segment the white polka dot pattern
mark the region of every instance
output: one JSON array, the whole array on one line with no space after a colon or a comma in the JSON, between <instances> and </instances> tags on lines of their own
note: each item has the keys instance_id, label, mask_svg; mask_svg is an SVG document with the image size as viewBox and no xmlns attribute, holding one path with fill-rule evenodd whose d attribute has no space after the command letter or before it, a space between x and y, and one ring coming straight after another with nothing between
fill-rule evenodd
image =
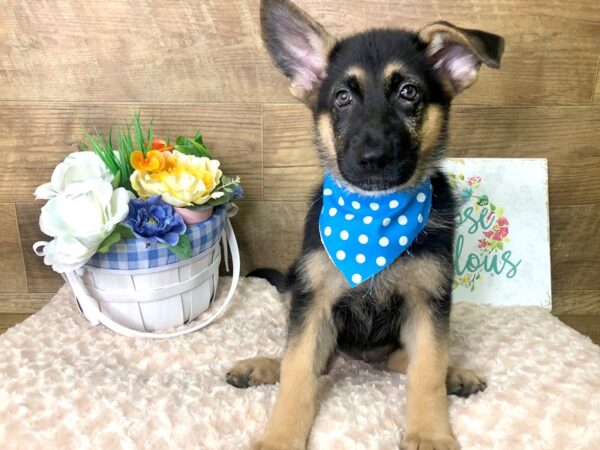
<instances>
[{"instance_id":1,"label":"white polka dot pattern","mask_svg":"<svg viewBox=\"0 0 600 450\"><path fill-rule=\"evenodd\" d=\"M387 267L403 254L426 225L431 207L431 185L429 180L425 180L410 192L399 192L378 196L364 196L345 190L331 174L326 174L323 189L323 205L319 221L319 228L322 242L332 261L345 277L351 287L359 285Z\"/></svg>"}]
</instances>

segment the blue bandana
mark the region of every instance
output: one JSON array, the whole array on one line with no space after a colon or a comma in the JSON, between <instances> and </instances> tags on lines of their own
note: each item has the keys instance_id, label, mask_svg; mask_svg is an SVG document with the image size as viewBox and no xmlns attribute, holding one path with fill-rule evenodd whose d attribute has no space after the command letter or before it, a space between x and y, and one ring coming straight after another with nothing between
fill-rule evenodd
<instances>
[{"instance_id":1,"label":"blue bandana","mask_svg":"<svg viewBox=\"0 0 600 450\"><path fill-rule=\"evenodd\" d=\"M377 196L366 196L346 191L330 173L326 173L323 188L323 206L319 221L319 229L322 242L333 263L341 272L351 286L355 287L383 270L395 261L411 244L425 226L431 209L432 188L429 178L410 191L403 191Z\"/></svg>"}]
</instances>

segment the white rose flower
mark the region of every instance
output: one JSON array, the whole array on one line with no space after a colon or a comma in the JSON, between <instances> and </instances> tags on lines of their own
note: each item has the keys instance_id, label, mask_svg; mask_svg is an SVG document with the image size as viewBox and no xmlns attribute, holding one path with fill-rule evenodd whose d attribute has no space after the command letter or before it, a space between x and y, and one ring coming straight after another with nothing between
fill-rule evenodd
<instances>
[{"instance_id":1,"label":"white rose flower","mask_svg":"<svg viewBox=\"0 0 600 450\"><path fill-rule=\"evenodd\" d=\"M84 265L98 249L100 244L128 214L128 202L134 195L122 187L113 191L111 183L98 177L87 180L67 185L63 191L49 200L42 209L39 224L42 232L55 238L37 253L45 257L44 262L58 272L75 270ZM34 248L42 244L38 243Z\"/></svg>"},{"instance_id":2,"label":"white rose flower","mask_svg":"<svg viewBox=\"0 0 600 450\"><path fill-rule=\"evenodd\" d=\"M104 163L97 154L92 151L81 151L69 154L64 161L56 166L51 178L51 182L43 184L36 189L35 194L36 199L51 199L65 190L70 184L94 178L98 178L112 183L113 176Z\"/></svg>"}]
</instances>

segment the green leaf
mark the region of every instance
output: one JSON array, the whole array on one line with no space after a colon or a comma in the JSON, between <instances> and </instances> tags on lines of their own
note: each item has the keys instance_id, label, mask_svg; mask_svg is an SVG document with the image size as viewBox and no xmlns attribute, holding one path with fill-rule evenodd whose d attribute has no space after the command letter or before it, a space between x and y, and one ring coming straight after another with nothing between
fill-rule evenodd
<instances>
[{"instance_id":1,"label":"green leaf","mask_svg":"<svg viewBox=\"0 0 600 450\"><path fill-rule=\"evenodd\" d=\"M119 170L114 176L111 184L112 184L113 189L118 189L116 188L120 187L121 181L121 171Z\"/></svg>"},{"instance_id":2,"label":"green leaf","mask_svg":"<svg viewBox=\"0 0 600 450\"><path fill-rule=\"evenodd\" d=\"M207 157L212 159L212 157L203 143L201 137L196 137L197 140L193 140L188 138L184 136L178 136L176 140L176 144L174 149L182 153L189 155L200 157Z\"/></svg>"},{"instance_id":3,"label":"green leaf","mask_svg":"<svg viewBox=\"0 0 600 450\"><path fill-rule=\"evenodd\" d=\"M170 246L169 248L178 258L182 259L186 259L190 257L192 252L191 245L188 237L184 234L180 235L178 243L174 246Z\"/></svg>"},{"instance_id":4,"label":"green leaf","mask_svg":"<svg viewBox=\"0 0 600 450\"><path fill-rule=\"evenodd\" d=\"M98 250L99 253L107 253L110 249L110 247L120 241L122 237L120 233L116 227L102 242Z\"/></svg>"},{"instance_id":5,"label":"green leaf","mask_svg":"<svg viewBox=\"0 0 600 450\"><path fill-rule=\"evenodd\" d=\"M496 210L496 206L494 204L490 204L490 207L491 211L495 211Z\"/></svg>"},{"instance_id":6,"label":"green leaf","mask_svg":"<svg viewBox=\"0 0 600 450\"><path fill-rule=\"evenodd\" d=\"M133 232L130 228L120 223L118 224L117 224L115 229L119 232L123 240L124 239L136 239L136 237Z\"/></svg>"}]
</instances>

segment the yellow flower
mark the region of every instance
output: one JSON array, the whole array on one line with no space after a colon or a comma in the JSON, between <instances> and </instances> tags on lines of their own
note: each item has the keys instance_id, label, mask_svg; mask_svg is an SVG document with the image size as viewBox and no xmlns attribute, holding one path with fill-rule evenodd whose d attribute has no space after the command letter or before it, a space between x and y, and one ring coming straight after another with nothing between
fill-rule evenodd
<instances>
[{"instance_id":1,"label":"yellow flower","mask_svg":"<svg viewBox=\"0 0 600 450\"><path fill-rule=\"evenodd\" d=\"M222 173L219 167L219 161L203 157L198 157L181 153L175 150L172 154L172 158L168 157L164 169L156 172L150 172L136 170L130 177L131 184L141 198L145 198L155 195L161 195L164 201L176 207L181 207L204 204L211 198L211 194L220 181Z\"/></svg>"}]
</instances>

